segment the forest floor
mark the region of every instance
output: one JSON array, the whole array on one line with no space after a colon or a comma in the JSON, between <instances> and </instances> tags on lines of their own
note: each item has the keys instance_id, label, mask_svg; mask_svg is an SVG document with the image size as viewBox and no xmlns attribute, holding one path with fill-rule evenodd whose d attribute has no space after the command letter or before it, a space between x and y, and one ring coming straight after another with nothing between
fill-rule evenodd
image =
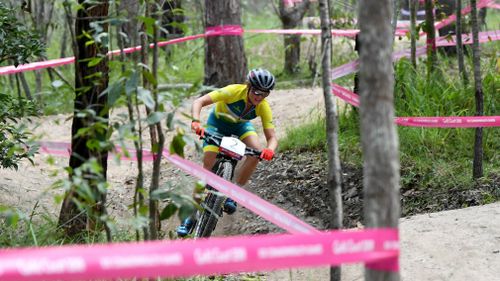
<instances>
[{"instance_id":1,"label":"forest floor","mask_svg":"<svg viewBox=\"0 0 500 281\"><path fill-rule=\"evenodd\" d=\"M480 186L473 190L450 190L436 194L431 190L405 187L401 189L402 215L400 222L402 250L401 259L402 280L498 280L500 273L500 202L476 207L461 208L481 204L482 191L500 190L499 179L488 186ZM252 180L245 188L255 193L320 229L327 229L329 212L327 205L328 191L326 187L326 162L324 153L303 153L283 152L270 162L261 162ZM50 165L47 154L36 155L34 166L27 162L22 164L18 171L0 169L0 204L16 207L29 214L33 212L35 218L47 214L56 220L60 207L53 198L62 191L51 188L52 183L67 176L60 170L68 164L68 158L54 157L54 163ZM275 90L268 99L273 109L278 137L286 136L286 129L297 125L322 113L323 103L322 89ZM128 208L132 202L135 177L137 170L135 162L123 161L119 164L110 160L108 171L110 186L108 195L109 211L121 229L126 231L132 228L132 211ZM344 225L348 228L362 227L362 169L345 164L343 170ZM282 230L240 206L233 216L224 216L217 229L216 235L231 235L284 232ZM318 268L282 270L272 272L229 275L224 280L329 280L327 266ZM70 141L71 121L66 114L46 117L36 122L35 133L45 141ZM193 180L165 161L162 167L161 182L177 184L184 187L183 192L190 194ZM363 280L363 273L361 265L343 266L343 280ZM166 232L173 231L178 223L178 219L163 222L162 229ZM200 156L191 149L187 150L187 158L199 161ZM149 164L146 171L152 170Z\"/></svg>"}]
</instances>

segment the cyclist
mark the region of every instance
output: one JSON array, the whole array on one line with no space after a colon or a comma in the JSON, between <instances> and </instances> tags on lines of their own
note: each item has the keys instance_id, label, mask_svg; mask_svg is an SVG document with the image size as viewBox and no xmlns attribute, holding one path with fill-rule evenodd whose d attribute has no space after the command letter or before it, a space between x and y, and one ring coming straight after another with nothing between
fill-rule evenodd
<instances>
[{"instance_id":1,"label":"cyclist","mask_svg":"<svg viewBox=\"0 0 500 281\"><path fill-rule=\"evenodd\" d=\"M269 103L265 100L275 85L275 77L267 70L260 68L249 71L247 75L247 82L243 84L233 84L211 92L195 100L192 105L192 118L191 129L202 137L205 130L228 136L238 136L247 146L262 152L260 158L270 161L278 144L272 119L272 113ZM252 175L259 161L257 157L246 157L236 181L239 186L244 186ZM210 171L215 163L219 147L204 142L203 147L204 154L203 167ZM267 144L266 148L262 149L255 129L249 120L260 117ZM183 236L187 235L196 222L191 218L187 218L177 229L178 236ZM200 113L202 108L215 103L204 128L200 123ZM224 203L223 210L230 215L236 211L237 203L228 197Z\"/></svg>"}]
</instances>

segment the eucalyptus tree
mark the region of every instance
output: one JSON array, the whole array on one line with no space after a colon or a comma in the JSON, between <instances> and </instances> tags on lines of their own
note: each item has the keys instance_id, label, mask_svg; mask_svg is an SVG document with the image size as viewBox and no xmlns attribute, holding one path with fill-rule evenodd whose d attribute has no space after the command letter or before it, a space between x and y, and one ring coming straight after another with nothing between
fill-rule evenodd
<instances>
[{"instance_id":1,"label":"eucalyptus tree","mask_svg":"<svg viewBox=\"0 0 500 281\"><path fill-rule=\"evenodd\" d=\"M338 138L339 128L337 114L337 110L336 97L332 94L331 81L332 37L331 33L330 4L330 0L319 0L319 9L321 24L322 63L322 72L323 94L325 102L326 122L326 132L328 152L328 169L327 184L330 196L330 204L332 213L330 223L330 228L335 229L341 229L343 217L342 206L342 185ZM341 277L341 267L331 267L330 274L330 280L335 281L339 281Z\"/></svg>"},{"instance_id":2,"label":"eucalyptus tree","mask_svg":"<svg viewBox=\"0 0 500 281\"><path fill-rule=\"evenodd\" d=\"M219 87L224 86L228 84L241 83L245 81L247 69L247 62L244 50L244 45L242 36L238 35L227 35L225 36L210 36L206 38L205 51L205 73L204 84ZM242 26L240 0L219 0L215 1L209 0L205 0L205 28L207 29L219 26L230 25Z\"/></svg>"},{"instance_id":3,"label":"eucalyptus tree","mask_svg":"<svg viewBox=\"0 0 500 281\"><path fill-rule=\"evenodd\" d=\"M280 0L279 3L279 9L277 12L279 16L282 23L284 29L293 29L300 25L302 20L310 5L311 0L305 0L295 3L292 5L286 5L285 2ZM284 42L285 56L284 71L287 73L295 73L299 70L300 56L300 35L284 35Z\"/></svg>"},{"instance_id":4,"label":"eucalyptus tree","mask_svg":"<svg viewBox=\"0 0 500 281\"><path fill-rule=\"evenodd\" d=\"M473 67L474 78L475 98L476 111L475 115L480 116L484 115L484 99L482 85L480 55L481 55L478 36L479 30L477 4L476 0L471 0L471 22L473 42L472 45ZM474 156L473 161L473 178L477 179L483 176L483 128L479 127L475 131Z\"/></svg>"},{"instance_id":5,"label":"eucalyptus tree","mask_svg":"<svg viewBox=\"0 0 500 281\"><path fill-rule=\"evenodd\" d=\"M394 82L392 56L391 0L361 0L359 7L359 23L360 31L359 38L363 47L360 51L360 105L362 150L364 162L363 170L364 200L364 216L365 226L369 228L377 228L384 227L397 228L400 215L399 194L400 168L398 152L398 142L397 133L394 121ZM373 268L365 267L365 280L400 280L399 272L380 271Z\"/></svg>"},{"instance_id":6,"label":"eucalyptus tree","mask_svg":"<svg viewBox=\"0 0 500 281\"><path fill-rule=\"evenodd\" d=\"M75 24L76 45L74 48L75 52L75 94L73 120L71 131L71 154L69 162L70 185L66 191L59 216L59 224L65 231L68 236L74 236L81 235L89 227L92 231L102 227L100 219L106 215L106 181L108 152L109 146L108 142L109 134L108 123L109 109L107 103L107 95L102 93L108 87L109 75L107 50L108 40L107 35L108 28L107 19L109 5L108 1L91 2L83 0L79 0ZM109 229L107 229L107 238L111 239Z\"/></svg>"},{"instance_id":7,"label":"eucalyptus tree","mask_svg":"<svg viewBox=\"0 0 500 281\"><path fill-rule=\"evenodd\" d=\"M327 184L330 197L330 205L332 212L330 220L330 228L335 229L341 229L343 216L342 213L342 184L340 160L338 139L339 129L337 114L337 105L336 98L332 93L331 81L332 39L330 13L330 0L319 0L319 11L321 23L321 47L322 61L321 65L323 84L323 96L325 100L326 124L326 136L328 151L328 169ZM335 281L339 281L341 273L340 267L331 267L330 272L330 280Z\"/></svg>"}]
</instances>

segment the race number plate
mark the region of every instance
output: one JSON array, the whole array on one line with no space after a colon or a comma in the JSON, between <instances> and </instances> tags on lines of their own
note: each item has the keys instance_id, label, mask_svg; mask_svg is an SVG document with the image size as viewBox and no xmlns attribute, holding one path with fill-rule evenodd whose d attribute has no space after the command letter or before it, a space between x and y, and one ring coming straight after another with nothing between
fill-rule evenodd
<instances>
[{"instance_id":1,"label":"race number plate","mask_svg":"<svg viewBox=\"0 0 500 281\"><path fill-rule=\"evenodd\" d=\"M220 146L221 153L222 152L229 155L230 156L239 160L245 155L245 151L246 145L240 140L236 138L232 137L223 137Z\"/></svg>"}]
</instances>

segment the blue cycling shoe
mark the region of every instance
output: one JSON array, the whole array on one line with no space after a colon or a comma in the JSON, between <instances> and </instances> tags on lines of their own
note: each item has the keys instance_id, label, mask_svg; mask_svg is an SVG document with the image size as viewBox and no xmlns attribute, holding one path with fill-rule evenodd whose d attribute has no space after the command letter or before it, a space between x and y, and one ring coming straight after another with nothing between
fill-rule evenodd
<instances>
[{"instance_id":1,"label":"blue cycling shoe","mask_svg":"<svg viewBox=\"0 0 500 281\"><path fill-rule=\"evenodd\" d=\"M188 217L182 222L180 226L177 227L176 231L179 237L184 237L188 235L191 231L194 225L195 225L195 221L190 217Z\"/></svg>"},{"instance_id":2,"label":"blue cycling shoe","mask_svg":"<svg viewBox=\"0 0 500 281\"><path fill-rule=\"evenodd\" d=\"M225 202L224 203L223 211L230 215L234 213L236 211L237 207L237 203L233 200L231 198L227 198Z\"/></svg>"}]
</instances>

